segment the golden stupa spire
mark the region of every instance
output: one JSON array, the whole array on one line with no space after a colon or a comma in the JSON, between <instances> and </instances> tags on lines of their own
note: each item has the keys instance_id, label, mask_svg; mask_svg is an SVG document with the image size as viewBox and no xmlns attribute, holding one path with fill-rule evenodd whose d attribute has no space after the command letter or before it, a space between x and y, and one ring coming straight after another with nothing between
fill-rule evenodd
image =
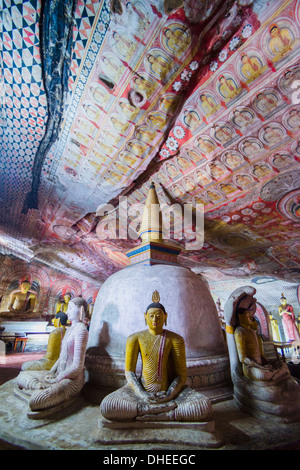
<instances>
[{"instance_id":1,"label":"golden stupa spire","mask_svg":"<svg viewBox=\"0 0 300 470\"><path fill-rule=\"evenodd\" d=\"M138 233L142 241L141 245L133 248L126 253L126 254L130 260L130 265L141 264L150 266L160 264L165 264L178 265L177 257L180 253L181 249L180 248L165 242L163 238L163 231L162 214L154 183L151 182L148 194L146 200L142 217L140 229ZM159 296L159 294L155 292L155 296Z\"/></svg>"},{"instance_id":2,"label":"golden stupa spire","mask_svg":"<svg viewBox=\"0 0 300 470\"><path fill-rule=\"evenodd\" d=\"M160 242L162 241L162 215L159 202L154 183L151 181L150 187L146 201L141 223L139 234L143 242L153 241Z\"/></svg>"}]
</instances>

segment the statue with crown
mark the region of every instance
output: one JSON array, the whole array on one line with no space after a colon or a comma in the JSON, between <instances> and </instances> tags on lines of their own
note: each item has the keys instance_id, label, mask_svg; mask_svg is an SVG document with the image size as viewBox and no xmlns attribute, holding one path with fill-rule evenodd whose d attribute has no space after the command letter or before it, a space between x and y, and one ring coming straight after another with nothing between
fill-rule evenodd
<instances>
[{"instance_id":1,"label":"statue with crown","mask_svg":"<svg viewBox=\"0 0 300 470\"><path fill-rule=\"evenodd\" d=\"M160 302L159 292L153 291L152 302L147 308L144 316L147 329L132 334L127 338L125 361L125 375L128 382L125 386L105 397L101 404L101 413L104 418L113 421L178 421L183 422L212 421L212 407L209 399L202 394L186 386L186 360L184 339L178 334L163 328L167 323L167 313L164 307ZM142 374L140 379L136 374L136 368L139 353L142 360Z\"/></svg>"}]
</instances>

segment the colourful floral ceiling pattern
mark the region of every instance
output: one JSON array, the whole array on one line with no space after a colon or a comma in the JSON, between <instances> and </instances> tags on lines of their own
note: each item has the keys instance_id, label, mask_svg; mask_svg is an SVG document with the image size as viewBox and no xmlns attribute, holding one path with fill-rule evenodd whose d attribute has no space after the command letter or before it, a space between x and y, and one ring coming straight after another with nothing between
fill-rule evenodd
<instances>
[{"instance_id":1,"label":"colourful floral ceiling pattern","mask_svg":"<svg viewBox=\"0 0 300 470\"><path fill-rule=\"evenodd\" d=\"M186 0L182 2L78 0L74 9L72 50L63 57L67 66L67 90L62 91L63 105L61 124L53 142L44 157L38 179L38 205L24 211L25 197L31 190L39 149L49 127L49 103L41 53L40 22L43 18L40 1L4 0L2 42L1 93L0 232L1 253L15 255L28 262L39 262L76 277L101 284L108 276L127 264L126 250L137 244L137 240L115 238L108 232L105 241L99 237L99 208L110 202L118 209L118 196L128 196L129 204L144 203L151 180L155 182L160 202L167 207L174 203L204 204L205 216L205 241L202 250L186 250L184 239L174 241L182 247L180 262L200 273L214 272L230 276L269 275L299 283L300 243L299 239L300 153L299 135L300 121L297 83L300 79L299 49L300 31L300 1L294 0L268 2L263 0L226 2Z\"/></svg>"}]
</instances>

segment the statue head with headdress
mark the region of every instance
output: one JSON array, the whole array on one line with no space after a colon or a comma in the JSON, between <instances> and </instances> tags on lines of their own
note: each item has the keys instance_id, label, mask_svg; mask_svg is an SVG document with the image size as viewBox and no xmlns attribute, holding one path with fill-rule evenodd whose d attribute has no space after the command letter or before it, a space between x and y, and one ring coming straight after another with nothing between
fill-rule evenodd
<instances>
[{"instance_id":1,"label":"statue head with headdress","mask_svg":"<svg viewBox=\"0 0 300 470\"><path fill-rule=\"evenodd\" d=\"M167 325L167 313L164 307L160 302L160 297L159 292L155 290L152 295L152 303L148 305L148 306L144 315L145 317L145 322L148 326L150 331L154 334L158 334L162 332L163 325Z\"/></svg>"},{"instance_id":2,"label":"statue head with headdress","mask_svg":"<svg viewBox=\"0 0 300 470\"><path fill-rule=\"evenodd\" d=\"M287 302L286 299L285 295L282 293L281 298L281 303L282 305L286 305Z\"/></svg>"},{"instance_id":3,"label":"statue head with headdress","mask_svg":"<svg viewBox=\"0 0 300 470\"><path fill-rule=\"evenodd\" d=\"M163 310L166 314L164 306L160 303L160 296L157 290L155 290L152 295L152 303L147 307L146 312L151 308L159 308Z\"/></svg>"},{"instance_id":4,"label":"statue head with headdress","mask_svg":"<svg viewBox=\"0 0 300 470\"><path fill-rule=\"evenodd\" d=\"M68 303L71 299L72 295L71 297L71 293L67 292L63 295L64 301L66 303Z\"/></svg>"}]
</instances>

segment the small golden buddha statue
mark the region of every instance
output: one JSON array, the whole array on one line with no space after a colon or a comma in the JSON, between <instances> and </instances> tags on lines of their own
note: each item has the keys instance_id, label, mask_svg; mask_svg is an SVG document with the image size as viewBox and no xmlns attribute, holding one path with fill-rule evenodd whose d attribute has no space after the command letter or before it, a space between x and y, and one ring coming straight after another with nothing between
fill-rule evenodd
<instances>
[{"instance_id":1,"label":"small golden buddha statue","mask_svg":"<svg viewBox=\"0 0 300 470\"><path fill-rule=\"evenodd\" d=\"M167 321L167 313L163 305L159 303L159 293L155 291L152 297L153 302L149 305L144 316L148 329L130 335L127 339L125 361L125 376L128 382L125 386L105 397L100 406L102 417L112 421L177 421L200 422L212 420L212 409L210 401L203 395L186 386L187 377L184 339L179 335L163 328ZM141 380L136 374L136 367L139 354L142 360L142 373Z\"/></svg>"},{"instance_id":2,"label":"small golden buddha statue","mask_svg":"<svg viewBox=\"0 0 300 470\"><path fill-rule=\"evenodd\" d=\"M36 302L36 294L31 291L30 292L31 284L29 281L26 280L21 283L19 287L20 289L11 293L8 305L8 311L0 313L0 317L9 318L17 316L19 317L22 316L25 318L30 318L37 315L34 311L35 306Z\"/></svg>"},{"instance_id":3,"label":"small golden buddha statue","mask_svg":"<svg viewBox=\"0 0 300 470\"><path fill-rule=\"evenodd\" d=\"M61 346L62 341L66 331L66 326L68 319L67 313L59 312L53 321L55 328L49 335L49 336L46 354L40 359L35 361L27 361L22 364L21 369L22 371L29 370L50 370L55 363L58 359L60 354Z\"/></svg>"},{"instance_id":4,"label":"small golden buddha statue","mask_svg":"<svg viewBox=\"0 0 300 470\"><path fill-rule=\"evenodd\" d=\"M71 300L71 295L70 293L66 293L63 297L63 299L61 299L57 302L56 309L56 314L59 312L64 312L65 314L68 308L69 301Z\"/></svg>"}]
</instances>

